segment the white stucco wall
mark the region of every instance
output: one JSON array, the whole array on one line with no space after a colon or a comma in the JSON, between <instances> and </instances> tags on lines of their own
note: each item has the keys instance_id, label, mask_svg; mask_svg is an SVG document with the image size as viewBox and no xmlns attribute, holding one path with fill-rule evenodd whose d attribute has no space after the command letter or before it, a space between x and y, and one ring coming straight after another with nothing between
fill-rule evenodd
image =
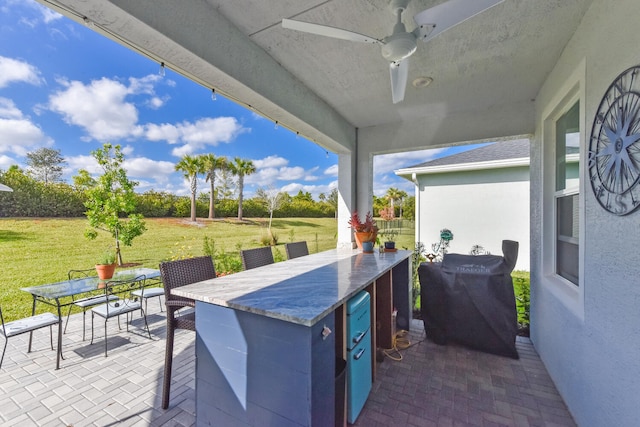
<instances>
[{"instance_id":1,"label":"white stucco wall","mask_svg":"<svg viewBox=\"0 0 640 427\"><path fill-rule=\"evenodd\" d=\"M532 188L531 242L532 246L531 336L535 346L579 426L637 426L640 422L640 265L638 251L640 247L640 211L624 217L612 215L599 206L593 195L584 166L586 149L596 109L605 91L618 74L631 66L640 64L640 33L638 29L640 0L595 0L536 99L536 133L531 150ZM580 238L582 270L580 287L573 289L555 278L550 263L553 258L552 245L547 245L552 225L552 211L543 203L552 161L553 153L544 121L562 99L570 94L572 88L580 95L583 126L582 144L583 224Z\"/></svg>"},{"instance_id":2,"label":"white stucco wall","mask_svg":"<svg viewBox=\"0 0 640 427\"><path fill-rule=\"evenodd\" d=\"M448 228L454 233L454 238L450 243L449 252L468 254L473 245L479 244L494 255L502 255L502 239L519 241L519 255L516 269L529 271L529 167L513 167L507 168L419 175L418 179L420 191L419 201L420 209L420 228L416 238L429 248L438 241L441 229Z\"/></svg>"}]
</instances>

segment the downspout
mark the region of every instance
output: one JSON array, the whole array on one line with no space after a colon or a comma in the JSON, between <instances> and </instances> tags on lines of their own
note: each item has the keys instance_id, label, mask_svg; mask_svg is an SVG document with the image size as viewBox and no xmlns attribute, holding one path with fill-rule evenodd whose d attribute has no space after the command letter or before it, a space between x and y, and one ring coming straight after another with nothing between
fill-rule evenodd
<instances>
[{"instance_id":1,"label":"downspout","mask_svg":"<svg viewBox=\"0 0 640 427\"><path fill-rule=\"evenodd\" d=\"M420 240L420 195L419 186L416 173L412 173L411 180L414 183L415 187L414 217L415 227L415 243L418 243Z\"/></svg>"}]
</instances>

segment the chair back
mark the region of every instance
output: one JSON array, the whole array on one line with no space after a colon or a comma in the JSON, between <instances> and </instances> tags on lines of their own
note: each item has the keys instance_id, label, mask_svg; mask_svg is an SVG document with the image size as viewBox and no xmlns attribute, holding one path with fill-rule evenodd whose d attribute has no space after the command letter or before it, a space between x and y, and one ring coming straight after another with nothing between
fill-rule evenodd
<instances>
[{"instance_id":1,"label":"chair back","mask_svg":"<svg viewBox=\"0 0 640 427\"><path fill-rule=\"evenodd\" d=\"M274 259L272 251L270 246L244 250L240 251L240 253L244 270L247 270L274 263Z\"/></svg>"},{"instance_id":2,"label":"chair back","mask_svg":"<svg viewBox=\"0 0 640 427\"><path fill-rule=\"evenodd\" d=\"M171 294L171 289L206 280L215 278L216 274L213 262L210 256L197 257L180 260L162 262L159 266L164 287L165 297L166 301L181 301L190 301L189 299L176 296Z\"/></svg>"},{"instance_id":3,"label":"chair back","mask_svg":"<svg viewBox=\"0 0 640 427\"><path fill-rule=\"evenodd\" d=\"M133 294L134 291L144 289L146 277L143 274L134 278L125 280L111 280L106 282L104 289L107 301L104 305L107 319L119 312L125 312L139 308L140 298ZM110 296L116 296L117 298L111 300Z\"/></svg>"},{"instance_id":4,"label":"chair back","mask_svg":"<svg viewBox=\"0 0 640 427\"><path fill-rule=\"evenodd\" d=\"M306 241L298 241L300 242L286 243L285 247L288 259L291 259L304 256L309 255L309 253Z\"/></svg>"},{"instance_id":5,"label":"chair back","mask_svg":"<svg viewBox=\"0 0 640 427\"><path fill-rule=\"evenodd\" d=\"M90 268L92 269L73 269L68 271L68 279L70 280L74 279L85 278L93 276L97 276L97 273L95 268Z\"/></svg>"}]
</instances>

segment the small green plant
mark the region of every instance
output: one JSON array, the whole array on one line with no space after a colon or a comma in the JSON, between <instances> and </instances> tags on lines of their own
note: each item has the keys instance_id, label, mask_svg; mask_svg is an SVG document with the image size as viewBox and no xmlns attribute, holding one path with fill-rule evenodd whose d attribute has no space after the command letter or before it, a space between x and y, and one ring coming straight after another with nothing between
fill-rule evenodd
<instances>
[{"instance_id":1,"label":"small green plant","mask_svg":"<svg viewBox=\"0 0 640 427\"><path fill-rule=\"evenodd\" d=\"M528 330L530 322L530 277L529 272L523 271L514 271L512 275L516 300L516 307L518 315L518 323L521 330Z\"/></svg>"},{"instance_id":2,"label":"small green plant","mask_svg":"<svg viewBox=\"0 0 640 427\"><path fill-rule=\"evenodd\" d=\"M272 241L271 236L270 236L267 234L263 234L260 238L260 242L262 246L270 246Z\"/></svg>"},{"instance_id":3,"label":"small green plant","mask_svg":"<svg viewBox=\"0 0 640 427\"><path fill-rule=\"evenodd\" d=\"M110 250L106 250L108 251L103 252L96 263L96 264L101 265L111 265L115 263L116 261L116 257L114 252Z\"/></svg>"},{"instance_id":4,"label":"small green plant","mask_svg":"<svg viewBox=\"0 0 640 427\"><path fill-rule=\"evenodd\" d=\"M273 250L274 262L280 262L285 261L285 257L277 247L274 247Z\"/></svg>"},{"instance_id":5,"label":"small green plant","mask_svg":"<svg viewBox=\"0 0 640 427\"><path fill-rule=\"evenodd\" d=\"M398 235L398 231L390 228L391 229L386 229L379 234L383 237L384 237L384 241L388 242L395 241L396 236Z\"/></svg>"},{"instance_id":6,"label":"small green plant","mask_svg":"<svg viewBox=\"0 0 640 427\"><path fill-rule=\"evenodd\" d=\"M289 242L291 242L291 243L295 241L295 231L292 227L289 231Z\"/></svg>"},{"instance_id":7,"label":"small green plant","mask_svg":"<svg viewBox=\"0 0 640 427\"><path fill-rule=\"evenodd\" d=\"M416 242L412 256L412 304L414 310L419 310L421 305L420 296L420 284L419 280L418 269L421 263L426 261L425 252L425 245L421 242Z\"/></svg>"}]
</instances>

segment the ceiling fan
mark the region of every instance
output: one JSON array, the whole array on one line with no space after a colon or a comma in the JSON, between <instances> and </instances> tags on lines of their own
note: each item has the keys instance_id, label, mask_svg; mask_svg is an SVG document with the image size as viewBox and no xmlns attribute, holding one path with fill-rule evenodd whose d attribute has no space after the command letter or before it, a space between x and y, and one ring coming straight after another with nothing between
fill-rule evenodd
<instances>
[{"instance_id":1,"label":"ceiling fan","mask_svg":"<svg viewBox=\"0 0 640 427\"><path fill-rule=\"evenodd\" d=\"M283 28L329 37L351 41L381 45L382 56L390 62L390 70L392 99L394 104L403 101L408 77L409 57L417 50L417 40L428 41L444 31L500 3L505 0L450 0L416 14L414 20L417 26L412 32L408 32L402 22L402 14L410 0L390 0L390 8L397 18L392 34L381 39L334 27L288 19L282 19Z\"/></svg>"}]
</instances>

